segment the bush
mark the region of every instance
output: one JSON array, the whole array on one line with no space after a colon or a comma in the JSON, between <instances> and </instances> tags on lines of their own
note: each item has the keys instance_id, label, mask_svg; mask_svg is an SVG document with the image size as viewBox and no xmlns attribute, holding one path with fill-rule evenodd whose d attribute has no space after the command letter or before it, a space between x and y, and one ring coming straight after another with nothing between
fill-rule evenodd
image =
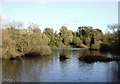
<instances>
[{"instance_id":1,"label":"bush","mask_svg":"<svg viewBox=\"0 0 120 84\"><path fill-rule=\"evenodd\" d=\"M92 44L90 48L91 49L95 50L99 50L100 48L100 44L98 43L94 43L96 44Z\"/></svg>"},{"instance_id":2,"label":"bush","mask_svg":"<svg viewBox=\"0 0 120 84\"><path fill-rule=\"evenodd\" d=\"M62 48L66 48L67 47L64 43L60 42L60 45L57 47Z\"/></svg>"},{"instance_id":3,"label":"bush","mask_svg":"<svg viewBox=\"0 0 120 84\"><path fill-rule=\"evenodd\" d=\"M23 30L19 30L12 28L6 28L8 29L3 29L2 34L3 34L2 37L3 35L2 44L3 42L2 49L2 55L3 57L1 58L11 58L11 57L15 58L19 56L23 56L24 55L32 52L37 53L41 55L50 55L51 51L50 47L48 45L48 39L45 34L41 33L43 32L38 32L30 31L32 32L27 32Z\"/></svg>"},{"instance_id":4,"label":"bush","mask_svg":"<svg viewBox=\"0 0 120 84\"><path fill-rule=\"evenodd\" d=\"M82 42L79 37L73 37L73 39L71 43L73 45L76 47L77 47L81 44L79 43L83 43Z\"/></svg>"}]
</instances>

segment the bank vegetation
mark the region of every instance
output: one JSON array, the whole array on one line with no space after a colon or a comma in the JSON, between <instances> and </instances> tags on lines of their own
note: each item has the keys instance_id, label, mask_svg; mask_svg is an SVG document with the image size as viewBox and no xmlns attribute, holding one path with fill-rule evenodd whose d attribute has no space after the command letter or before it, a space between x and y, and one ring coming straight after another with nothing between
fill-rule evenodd
<instances>
[{"instance_id":1,"label":"bank vegetation","mask_svg":"<svg viewBox=\"0 0 120 84\"><path fill-rule=\"evenodd\" d=\"M29 25L26 29L23 25L23 23L13 23L15 24L9 23L5 23L7 24L2 25L2 45L0 51L1 53L2 51L2 58L17 58L27 56L33 56L35 55L40 56L51 55L51 48L88 48L91 50L105 50L114 51L118 52L120 48L120 27L116 24L108 25L108 27L109 31L107 33L103 33L101 29L99 28L94 28L91 26L79 26L76 31L68 30L70 29L65 26L61 26L60 30L55 32L53 28L46 28L42 31L40 30L39 25L35 24Z\"/></svg>"}]
</instances>

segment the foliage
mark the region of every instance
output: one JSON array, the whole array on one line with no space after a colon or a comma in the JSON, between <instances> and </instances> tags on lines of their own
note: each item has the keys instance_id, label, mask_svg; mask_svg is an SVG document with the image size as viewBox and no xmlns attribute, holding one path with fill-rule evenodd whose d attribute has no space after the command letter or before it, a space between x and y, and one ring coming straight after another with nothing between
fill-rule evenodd
<instances>
[{"instance_id":1,"label":"foliage","mask_svg":"<svg viewBox=\"0 0 120 84\"><path fill-rule=\"evenodd\" d=\"M63 26L60 28L60 34L62 43L66 45L67 47L69 44L70 42L71 44L73 37L72 31L67 29L67 27Z\"/></svg>"},{"instance_id":2,"label":"foliage","mask_svg":"<svg viewBox=\"0 0 120 84\"><path fill-rule=\"evenodd\" d=\"M33 53L37 55L50 55L51 51L50 47L51 48L64 48L69 47L67 48L73 47L88 48L98 50L119 50L120 46L120 26L115 24L116 25L109 25L108 28L110 29L108 33L103 34L102 30L101 30L98 28L95 29L91 26L82 26L78 27L77 31L74 31L74 32L65 26L62 26L58 32L56 30L55 32L53 28L45 28L43 32L40 30L39 25L35 24L32 23L27 29L25 28L23 28L23 23L19 22L10 22L12 23L5 24L4 28L2 30L2 45L2 52L3 58L8 58L20 56L27 54L28 55L33 54ZM1 53L1 49L0 51Z\"/></svg>"},{"instance_id":3,"label":"foliage","mask_svg":"<svg viewBox=\"0 0 120 84\"><path fill-rule=\"evenodd\" d=\"M110 45L111 50L118 51L119 51L120 47L120 26L116 24L112 24L114 25L108 25L109 30L110 28L111 33L109 33L108 42L111 46Z\"/></svg>"},{"instance_id":4,"label":"foliage","mask_svg":"<svg viewBox=\"0 0 120 84\"><path fill-rule=\"evenodd\" d=\"M82 42L79 37L75 37L74 35L72 42L70 43L76 47L79 47Z\"/></svg>"},{"instance_id":5,"label":"foliage","mask_svg":"<svg viewBox=\"0 0 120 84\"><path fill-rule=\"evenodd\" d=\"M92 44L91 47L91 49L95 50L99 50L100 48L100 44L98 43L94 44Z\"/></svg>"},{"instance_id":6,"label":"foliage","mask_svg":"<svg viewBox=\"0 0 120 84\"><path fill-rule=\"evenodd\" d=\"M32 52L37 52L41 55L50 55L51 51L49 46L48 45L48 37L47 39L46 35L39 31L38 33L38 30L39 29L34 29L34 30L30 32L27 32L21 29L17 30L19 29L11 28L7 28L2 30L3 34L2 32L3 36L2 34L3 37L2 44L3 42L2 49L3 58L7 58L21 56L27 53ZM35 30L37 30L37 31L33 31Z\"/></svg>"},{"instance_id":7,"label":"foliage","mask_svg":"<svg viewBox=\"0 0 120 84\"><path fill-rule=\"evenodd\" d=\"M55 31L51 28L45 28L43 32L49 39L48 45L49 45L54 48L54 47L58 47L60 44L60 35L56 33L58 32L53 32Z\"/></svg>"}]
</instances>

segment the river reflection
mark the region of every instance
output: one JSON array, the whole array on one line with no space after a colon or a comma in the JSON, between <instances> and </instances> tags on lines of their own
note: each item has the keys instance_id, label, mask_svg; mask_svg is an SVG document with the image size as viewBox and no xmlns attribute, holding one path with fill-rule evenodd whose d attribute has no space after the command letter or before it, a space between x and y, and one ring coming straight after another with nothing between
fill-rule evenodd
<instances>
[{"instance_id":1,"label":"river reflection","mask_svg":"<svg viewBox=\"0 0 120 84\"><path fill-rule=\"evenodd\" d=\"M108 52L90 51L86 49L54 49L51 56L47 56L38 58L31 59L15 60L12 61L8 60L3 60L2 63L2 71L3 81L14 82L116 82L120 81L120 62L110 62L106 63L100 62L90 63L92 64L85 63L78 60L79 56L92 55L96 55L113 56L117 56ZM70 58L63 61L61 61L59 60L59 56L64 54L66 57Z\"/></svg>"}]
</instances>

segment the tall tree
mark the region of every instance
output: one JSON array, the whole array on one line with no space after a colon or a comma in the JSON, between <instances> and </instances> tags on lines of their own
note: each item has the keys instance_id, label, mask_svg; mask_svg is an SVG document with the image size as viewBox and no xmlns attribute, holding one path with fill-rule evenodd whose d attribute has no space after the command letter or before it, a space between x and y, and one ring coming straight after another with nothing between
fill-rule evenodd
<instances>
[{"instance_id":1,"label":"tall tree","mask_svg":"<svg viewBox=\"0 0 120 84\"><path fill-rule=\"evenodd\" d=\"M60 28L60 33L59 33L61 37L61 41L66 45L67 45L71 44L69 43L72 42L73 36L72 32L73 33L72 31L67 29L67 27L63 26Z\"/></svg>"}]
</instances>

